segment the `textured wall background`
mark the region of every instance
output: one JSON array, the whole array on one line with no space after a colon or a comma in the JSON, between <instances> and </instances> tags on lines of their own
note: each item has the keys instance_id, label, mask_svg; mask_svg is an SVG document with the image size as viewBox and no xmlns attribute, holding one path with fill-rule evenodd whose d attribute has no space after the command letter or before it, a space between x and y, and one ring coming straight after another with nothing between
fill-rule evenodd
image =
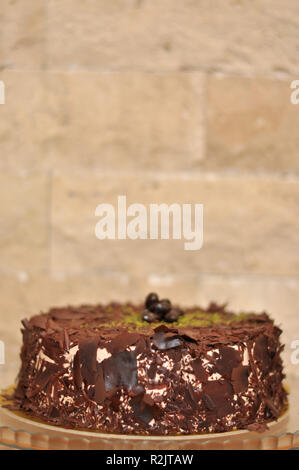
<instances>
[{"instance_id":1,"label":"textured wall background","mask_svg":"<svg viewBox=\"0 0 299 470\"><path fill-rule=\"evenodd\" d=\"M0 288L1 292L0 337L5 337L8 362L16 364L20 343L19 320L53 305L111 300L141 300L150 289L186 304L206 304L209 300L228 301L234 309L267 309L283 328L286 345L285 361L290 369L291 340L299 339L298 307L299 299L298 211L299 207L299 107L290 103L290 82L299 78L299 6L296 0L234 0L229 1L185 0L63 0L2 0L0 4L0 78L6 85L6 104L0 106ZM99 241L94 237L95 207L102 202L115 202L118 194L127 194L128 202L204 203L204 247L198 252L185 252L180 241ZM299 365L291 368L297 373Z\"/></svg>"}]
</instances>

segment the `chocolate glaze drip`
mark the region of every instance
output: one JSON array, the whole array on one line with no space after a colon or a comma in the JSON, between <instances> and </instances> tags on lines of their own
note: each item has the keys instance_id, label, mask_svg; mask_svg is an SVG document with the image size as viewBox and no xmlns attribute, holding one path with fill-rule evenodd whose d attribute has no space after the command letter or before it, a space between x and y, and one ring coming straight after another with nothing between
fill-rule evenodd
<instances>
[{"instance_id":1,"label":"chocolate glaze drip","mask_svg":"<svg viewBox=\"0 0 299 470\"><path fill-rule=\"evenodd\" d=\"M142 317L143 306L112 304L106 305L54 308L48 312L23 321L23 344L21 352L22 363L14 396L12 409L20 409L54 424L66 427L96 429L107 432L138 434L184 434L210 432L220 432L236 429L265 430L266 423L278 417L287 406L286 392L281 384L284 377L280 355L282 348L279 341L281 331L266 314L250 315L245 319L226 324L224 319L233 313L225 312L225 306L221 306L223 322L210 326L151 325L139 327L124 322L125 312L129 309ZM207 313L217 311L213 303Z\"/></svg>"}]
</instances>

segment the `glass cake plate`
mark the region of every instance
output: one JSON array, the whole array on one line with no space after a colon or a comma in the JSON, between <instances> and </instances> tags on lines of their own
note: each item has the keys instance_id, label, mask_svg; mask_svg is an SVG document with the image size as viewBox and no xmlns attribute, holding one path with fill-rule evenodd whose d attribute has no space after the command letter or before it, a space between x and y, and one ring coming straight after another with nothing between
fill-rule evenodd
<instances>
[{"instance_id":1,"label":"glass cake plate","mask_svg":"<svg viewBox=\"0 0 299 470\"><path fill-rule=\"evenodd\" d=\"M248 450L290 449L299 446L299 402L298 398L299 382L299 377L290 375L287 379L287 387L289 391L289 409L276 421L268 424L269 428L266 432L260 433L244 430L240 430L222 433L173 436L158 436L122 435L102 433L98 431L77 430L54 426L31 417L21 412L14 412L0 406L0 444L16 449L59 450L136 450L144 449L149 450L223 450L227 449Z\"/></svg>"}]
</instances>

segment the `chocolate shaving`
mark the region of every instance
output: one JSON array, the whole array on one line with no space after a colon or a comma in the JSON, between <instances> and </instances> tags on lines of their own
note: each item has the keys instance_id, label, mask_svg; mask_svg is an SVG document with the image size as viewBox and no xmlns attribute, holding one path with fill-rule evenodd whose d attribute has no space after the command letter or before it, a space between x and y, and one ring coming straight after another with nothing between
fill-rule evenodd
<instances>
[{"instance_id":1,"label":"chocolate shaving","mask_svg":"<svg viewBox=\"0 0 299 470\"><path fill-rule=\"evenodd\" d=\"M176 332L170 330L162 325L154 330L155 332L154 336L153 337L153 342L156 347L161 350L165 350L175 348L183 344L179 336Z\"/></svg>"},{"instance_id":2,"label":"chocolate shaving","mask_svg":"<svg viewBox=\"0 0 299 470\"><path fill-rule=\"evenodd\" d=\"M107 349L110 353L114 354L123 351L129 346L133 345L140 339L140 335L137 333L135 333L124 332L113 338L111 342L107 344Z\"/></svg>"},{"instance_id":3,"label":"chocolate shaving","mask_svg":"<svg viewBox=\"0 0 299 470\"><path fill-rule=\"evenodd\" d=\"M97 371L97 375L95 383L95 388L94 399L98 404L102 404L104 401L106 397L105 381L104 380L103 369L102 364L99 364L98 367Z\"/></svg>"},{"instance_id":4,"label":"chocolate shaving","mask_svg":"<svg viewBox=\"0 0 299 470\"><path fill-rule=\"evenodd\" d=\"M30 324L38 328L40 328L46 330L46 325L49 318L46 316L38 315L40 316L36 316L32 318L31 317Z\"/></svg>"},{"instance_id":5,"label":"chocolate shaving","mask_svg":"<svg viewBox=\"0 0 299 470\"><path fill-rule=\"evenodd\" d=\"M66 329L64 327L64 343L66 351L69 351L70 347L70 341L68 333Z\"/></svg>"},{"instance_id":6,"label":"chocolate shaving","mask_svg":"<svg viewBox=\"0 0 299 470\"><path fill-rule=\"evenodd\" d=\"M27 318L25 318L21 320L22 325L23 323L24 328L28 329L29 327L29 322Z\"/></svg>"},{"instance_id":7,"label":"chocolate shaving","mask_svg":"<svg viewBox=\"0 0 299 470\"><path fill-rule=\"evenodd\" d=\"M37 393L45 388L49 382L59 371L59 367L56 365L51 363L47 363L45 370L41 372L36 376L35 381L35 387L30 390L29 389L26 393L27 397L32 397Z\"/></svg>"},{"instance_id":8,"label":"chocolate shaving","mask_svg":"<svg viewBox=\"0 0 299 470\"><path fill-rule=\"evenodd\" d=\"M260 433L262 433L269 429L266 423L251 423L253 424L249 424L247 427L248 430Z\"/></svg>"},{"instance_id":9,"label":"chocolate shaving","mask_svg":"<svg viewBox=\"0 0 299 470\"><path fill-rule=\"evenodd\" d=\"M210 313L224 312L226 308L227 304L227 303L222 304L218 304L215 302L210 302L210 303L206 311Z\"/></svg>"},{"instance_id":10,"label":"chocolate shaving","mask_svg":"<svg viewBox=\"0 0 299 470\"><path fill-rule=\"evenodd\" d=\"M156 406L151 398L145 394L141 394L131 398L131 405L134 412L135 416L145 423L148 424L154 419L158 417L162 414L162 410Z\"/></svg>"},{"instance_id":11,"label":"chocolate shaving","mask_svg":"<svg viewBox=\"0 0 299 470\"><path fill-rule=\"evenodd\" d=\"M147 343L144 337L140 336L136 344L136 346L134 352L135 356L137 357L137 356L145 351L147 347Z\"/></svg>"},{"instance_id":12,"label":"chocolate shaving","mask_svg":"<svg viewBox=\"0 0 299 470\"><path fill-rule=\"evenodd\" d=\"M79 390L81 389L83 380L82 381L81 368L80 362L79 349L75 355L73 363L73 376L75 387Z\"/></svg>"},{"instance_id":13,"label":"chocolate shaving","mask_svg":"<svg viewBox=\"0 0 299 470\"><path fill-rule=\"evenodd\" d=\"M270 353L268 349L268 340L266 336L264 335L259 335L256 339L255 341L253 353L255 358L259 363L263 370L266 371L269 367L271 363L271 358Z\"/></svg>"},{"instance_id":14,"label":"chocolate shaving","mask_svg":"<svg viewBox=\"0 0 299 470\"><path fill-rule=\"evenodd\" d=\"M63 329L58 323L54 321L50 318L48 318L46 322L45 329L48 330L59 331L63 331Z\"/></svg>"},{"instance_id":15,"label":"chocolate shaving","mask_svg":"<svg viewBox=\"0 0 299 470\"><path fill-rule=\"evenodd\" d=\"M270 397L266 397L268 398L265 398L265 402L268 407L271 411L274 417L277 418L279 417L280 413L276 406L274 405L273 401Z\"/></svg>"},{"instance_id":16,"label":"chocolate shaving","mask_svg":"<svg viewBox=\"0 0 299 470\"><path fill-rule=\"evenodd\" d=\"M97 369L96 360L98 342L96 338L95 340L83 342L79 343L79 355L81 367L81 374L83 381L87 384L95 384L95 377Z\"/></svg>"},{"instance_id":17,"label":"chocolate shaving","mask_svg":"<svg viewBox=\"0 0 299 470\"><path fill-rule=\"evenodd\" d=\"M198 401L195 394L194 390L191 384L188 384L185 390L185 398L187 402L191 407L194 410L198 408Z\"/></svg>"}]
</instances>

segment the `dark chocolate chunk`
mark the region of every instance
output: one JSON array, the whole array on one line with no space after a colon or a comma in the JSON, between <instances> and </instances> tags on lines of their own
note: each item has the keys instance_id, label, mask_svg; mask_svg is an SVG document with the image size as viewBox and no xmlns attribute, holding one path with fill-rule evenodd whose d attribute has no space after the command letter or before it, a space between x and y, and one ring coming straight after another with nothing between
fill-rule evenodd
<instances>
[{"instance_id":1,"label":"dark chocolate chunk","mask_svg":"<svg viewBox=\"0 0 299 470\"><path fill-rule=\"evenodd\" d=\"M137 363L135 353L127 351L123 351L110 357L102 362L104 374L105 387L107 391L123 386L130 391L133 387L137 385Z\"/></svg>"},{"instance_id":2,"label":"dark chocolate chunk","mask_svg":"<svg viewBox=\"0 0 299 470\"><path fill-rule=\"evenodd\" d=\"M226 376L231 377L232 369L236 367L240 364L242 359L240 351L235 349L231 347L221 345L219 348L219 355L220 357L216 360L212 362L214 362L216 371L220 373L222 376Z\"/></svg>"},{"instance_id":3,"label":"dark chocolate chunk","mask_svg":"<svg viewBox=\"0 0 299 470\"><path fill-rule=\"evenodd\" d=\"M266 371L269 367L271 363L271 355L268 348L268 340L266 336L264 335L259 335L256 339L254 344L253 353L254 359L258 361L263 371Z\"/></svg>"},{"instance_id":4,"label":"dark chocolate chunk","mask_svg":"<svg viewBox=\"0 0 299 470\"><path fill-rule=\"evenodd\" d=\"M214 402L210 396L211 395L204 393L202 399L204 405L208 410L213 411L216 407L215 403Z\"/></svg>"},{"instance_id":5,"label":"dark chocolate chunk","mask_svg":"<svg viewBox=\"0 0 299 470\"><path fill-rule=\"evenodd\" d=\"M42 335L43 339L42 345L44 349L45 354L49 357L52 358L58 357L61 351L61 347L59 343L46 333L45 332L45 336Z\"/></svg>"},{"instance_id":6,"label":"dark chocolate chunk","mask_svg":"<svg viewBox=\"0 0 299 470\"><path fill-rule=\"evenodd\" d=\"M147 370L147 375L150 379L154 379L156 375L157 368L157 364L154 362L152 362L150 366Z\"/></svg>"},{"instance_id":7,"label":"dark chocolate chunk","mask_svg":"<svg viewBox=\"0 0 299 470\"><path fill-rule=\"evenodd\" d=\"M204 394L209 396L215 406L215 410L218 418L220 418L228 414L233 412L234 408L233 399L233 389L231 385L228 381L212 380L214 381L210 381L203 385Z\"/></svg>"},{"instance_id":8,"label":"dark chocolate chunk","mask_svg":"<svg viewBox=\"0 0 299 470\"><path fill-rule=\"evenodd\" d=\"M209 375L207 371L205 369L202 364L202 360L201 358L197 358L192 362L192 366L196 377L197 378L201 381L199 382L206 382L208 379Z\"/></svg>"},{"instance_id":9,"label":"dark chocolate chunk","mask_svg":"<svg viewBox=\"0 0 299 470\"><path fill-rule=\"evenodd\" d=\"M98 341L96 338L92 341L87 341L79 343L79 355L81 366L81 374L82 378L87 385L95 384L95 377L97 369L97 364L96 359L97 353Z\"/></svg>"},{"instance_id":10,"label":"dark chocolate chunk","mask_svg":"<svg viewBox=\"0 0 299 470\"><path fill-rule=\"evenodd\" d=\"M247 391L248 387L248 380L249 370L248 366L244 366L240 364L232 370L231 380L234 391L236 394L241 393Z\"/></svg>"}]
</instances>

